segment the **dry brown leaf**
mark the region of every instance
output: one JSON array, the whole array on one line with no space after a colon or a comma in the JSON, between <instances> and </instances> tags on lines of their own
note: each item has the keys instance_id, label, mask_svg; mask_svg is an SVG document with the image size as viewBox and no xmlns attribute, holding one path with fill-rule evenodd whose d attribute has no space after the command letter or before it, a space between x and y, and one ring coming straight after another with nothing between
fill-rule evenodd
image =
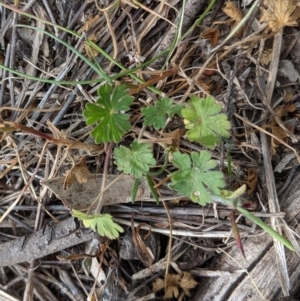
<instances>
[{"instance_id":1,"label":"dry brown leaf","mask_svg":"<svg viewBox=\"0 0 300 301\"><path fill-rule=\"evenodd\" d=\"M42 132L37 131L37 133L33 133L34 134L39 136L50 141L55 144L60 145L67 146L69 150L73 149L82 150L86 150L89 152L97 152L99 155L99 152L103 152L104 148L105 147L93 144L87 144L80 141L69 140L67 136L64 132L57 129L50 120L46 120L48 121L46 123L50 130L53 134L53 139L51 136L47 135L49 138L45 137L45 133L43 137L41 133ZM16 126L20 125L16 123L8 123L13 125L17 130L22 130L22 128ZM32 134L32 129L30 127L30 131L26 131Z\"/></svg>"},{"instance_id":2,"label":"dry brown leaf","mask_svg":"<svg viewBox=\"0 0 300 301\"><path fill-rule=\"evenodd\" d=\"M271 49L265 49L262 53L260 60L260 62L262 66L266 66L270 63L273 50Z\"/></svg>"},{"instance_id":3,"label":"dry brown leaf","mask_svg":"<svg viewBox=\"0 0 300 301\"><path fill-rule=\"evenodd\" d=\"M214 47L218 44L219 37L220 33L219 30L212 28L208 28L202 32L200 36L200 38L204 39L209 40L211 45Z\"/></svg>"},{"instance_id":4,"label":"dry brown leaf","mask_svg":"<svg viewBox=\"0 0 300 301\"><path fill-rule=\"evenodd\" d=\"M180 140L183 135L184 135L186 131L182 129L176 129L168 133L162 133L162 135L164 138L168 138L171 139L171 143L165 143L167 144L171 144L171 151L175 151L179 149L180 144Z\"/></svg>"},{"instance_id":5,"label":"dry brown leaf","mask_svg":"<svg viewBox=\"0 0 300 301\"><path fill-rule=\"evenodd\" d=\"M294 104L288 104L285 106L288 113L292 113L296 111L297 110L297 106Z\"/></svg>"},{"instance_id":6,"label":"dry brown leaf","mask_svg":"<svg viewBox=\"0 0 300 301\"><path fill-rule=\"evenodd\" d=\"M197 284L197 282L196 282L191 274L187 272L183 272L183 274L181 280L181 287L183 290L185 295L190 296L190 289L194 288Z\"/></svg>"},{"instance_id":7,"label":"dry brown leaf","mask_svg":"<svg viewBox=\"0 0 300 301\"><path fill-rule=\"evenodd\" d=\"M83 25L81 30L78 31L80 32L87 32L95 26L99 21L101 16L102 15L98 14L94 16L89 16L86 21ZM87 41L85 41L84 45L85 51L87 55L90 59L92 59L98 55L98 51L91 47ZM94 33L90 34L88 38L89 38L89 41L96 42L97 42L97 35L95 31Z\"/></svg>"},{"instance_id":8,"label":"dry brown leaf","mask_svg":"<svg viewBox=\"0 0 300 301\"><path fill-rule=\"evenodd\" d=\"M66 189L67 189L72 186L72 185L75 181L75 177L72 171L72 169L67 171L66 172L65 179L63 184L63 188Z\"/></svg>"},{"instance_id":9,"label":"dry brown leaf","mask_svg":"<svg viewBox=\"0 0 300 301\"><path fill-rule=\"evenodd\" d=\"M294 93L290 92L286 92L288 93L284 96L284 103L288 103L291 102L294 96Z\"/></svg>"},{"instance_id":10,"label":"dry brown leaf","mask_svg":"<svg viewBox=\"0 0 300 301\"><path fill-rule=\"evenodd\" d=\"M96 57L99 53L96 49L92 48L89 44L88 41L85 41L84 46L85 51L88 57L88 58L92 59ZM89 36L89 41L96 43L97 42L97 38L96 33L93 33L93 34Z\"/></svg>"},{"instance_id":11,"label":"dry brown leaf","mask_svg":"<svg viewBox=\"0 0 300 301\"><path fill-rule=\"evenodd\" d=\"M229 1L225 3L225 5L222 9L225 14L238 23L239 22L242 20L243 16L242 12L237 8L233 2Z\"/></svg>"},{"instance_id":12,"label":"dry brown leaf","mask_svg":"<svg viewBox=\"0 0 300 301\"><path fill-rule=\"evenodd\" d=\"M70 187L76 181L80 184L86 183L88 179L91 174L87 166L84 158L80 158L76 164L73 164L73 166L70 170L66 172L66 175L63 187L66 189Z\"/></svg>"},{"instance_id":13,"label":"dry brown leaf","mask_svg":"<svg viewBox=\"0 0 300 301\"><path fill-rule=\"evenodd\" d=\"M168 77L178 73L178 69L179 68L175 67L174 68L164 71L158 73L153 77L146 82L142 84L141 84L137 87L139 88L133 89L129 92L131 96L132 95L137 94L139 93L149 86L157 83L160 81L165 79L168 78Z\"/></svg>"},{"instance_id":14,"label":"dry brown leaf","mask_svg":"<svg viewBox=\"0 0 300 301\"><path fill-rule=\"evenodd\" d=\"M278 138L285 142L287 142L288 137L287 134L285 130L278 126L273 126L272 129L272 134ZM280 144L280 142L272 137L271 140L271 146L273 156L275 153L276 155L276 150Z\"/></svg>"},{"instance_id":15,"label":"dry brown leaf","mask_svg":"<svg viewBox=\"0 0 300 301\"><path fill-rule=\"evenodd\" d=\"M297 110L297 106L295 104L291 103L287 103L282 106L277 106L274 110L274 114L277 118L281 119L285 116L289 114L287 113L292 113L296 111Z\"/></svg>"},{"instance_id":16,"label":"dry brown leaf","mask_svg":"<svg viewBox=\"0 0 300 301\"><path fill-rule=\"evenodd\" d=\"M207 67L202 74L205 77L210 78L211 76L216 75L219 71L218 72L218 67L216 63L212 64ZM203 90L209 94L211 94L211 85L208 84L201 79L200 79L196 82L198 82L198 86L199 84ZM201 96L199 97L205 97L205 95Z\"/></svg>"},{"instance_id":17,"label":"dry brown leaf","mask_svg":"<svg viewBox=\"0 0 300 301\"><path fill-rule=\"evenodd\" d=\"M197 284L197 283L193 278L191 274L187 272L183 272L182 274L168 274L167 279L167 287L165 288L165 292L164 299L169 299L174 297L177 298L179 294L179 289L183 290L183 291L186 296L190 296L190 289L194 288ZM164 288L164 280L159 278L153 282L153 291L156 292Z\"/></svg>"},{"instance_id":18,"label":"dry brown leaf","mask_svg":"<svg viewBox=\"0 0 300 301\"><path fill-rule=\"evenodd\" d=\"M257 187L258 179L258 177L255 169L253 168L249 168L248 171L247 179L246 183L247 187L247 193L248 195L252 195L255 191Z\"/></svg>"},{"instance_id":19,"label":"dry brown leaf","mask_svg":"<svg viewBox=\"0 0 300 301\"><path fill-rule=\"evenodd\" d=\"M229 1L227 2L226 2L224 7L222 9L225 14L230 17L233 21L232 29L237 26L237 24L241 21L243 17L243 13L237 8L233 2ZM243 31L243 28L242 28L234 35L237 37L241 36Z\"/></svg>"},{"instance_id":20,"label":"dry brown leaf","mask_svg":"<svg viewBox=\"0 0 300 301\"><path fill-rule=\"evenodd\" d=\"M281 127L278 126L275 118L274 117L271 121L271 126L270 124L272 134L276 136L278 138L287 143L288 141L289 134L294 134L294 130L295 130L294 126L290 125L285 125L285 129ZM277 118L281 120L286 116L292 114L294 117L297 109L296 105L295 105L291 103L287 103L281 106L277 106L274 110L274 114ZM271 140L271 144L272 154L275 154L277 149L280 144L280 142L276 139L272 137Z\"/></svg>"},{"instance_id":21,"label":"dry brown leaf","mask_svg":"<svg viewBox=\"0 0 300 301\"><path fill-rule=\"evenodd\" d=\"M300 15L300 9L298 6L298 0L267 0L263 2L266 9L262 8L261 13L261 17L260 21L264 23L268 24L269 28L274 32L278 32L280 30L285 26L297 26Z\"/></svg>"},{"instance_id":22,"label":"dry brown leaf","mask_svg":"<svg viewBox=\"0 0 300 301\"><path fill-rule=\"evenodd\" d=\"M99 174L91 174L86 183L81 184L75 181L70 188L63 189L63 184L65 180L63 177L41 181L41 184L47 187L51 191L60 199L61 199L66 207L70 209L83 210L89 208L100 192L103 175ZM123 175L118 181L113 183L104 193L104 206L112 205L115 204L132 202L132 189L135 182L134 178L128 175ZM150 191L145 178L141 178L136 197L136 201L148 199L150 198ZM117 175L107 175L107 185L108 185L120 177Z\"/></svg>"},{"instance_id":23,"label":"dry brown leaf","mask_svg":"<svg viewBox=\"0 0 300 301\"><path fill-rule=\"evenodd\" d=\"M160 278L157 278L153 283L153 292L156 292L164 288L164 280Z\"/></svg>"},{"instance_id":24,"label":"dry brown leaf","mask_svg":"<svg viewBox=\"0 0 300 301\"><path fill-rule=\"evenodd\" d=\"M98 23L100 19L100 14L98 14L94 16L89 16L84 24L82 28L82 30L86 32L88 31Z\"/></svg>"},{"instance_id":25,"label":"dry brown leaf","mask_svg":"<svg viewBox=\"0 0 300 301\"><path fill-rule=\"evenodd\" d=\"M182 129L177 129L168 133L162 133L161 135L162 137L161 138L143 139L139 139L139 143L150 143L148 142L155 143L163 143L169 145L171 145L171 151L176 150L179 148L180 140L180 138L184 135L186 131Z\"/></svg>"}]
</instances>

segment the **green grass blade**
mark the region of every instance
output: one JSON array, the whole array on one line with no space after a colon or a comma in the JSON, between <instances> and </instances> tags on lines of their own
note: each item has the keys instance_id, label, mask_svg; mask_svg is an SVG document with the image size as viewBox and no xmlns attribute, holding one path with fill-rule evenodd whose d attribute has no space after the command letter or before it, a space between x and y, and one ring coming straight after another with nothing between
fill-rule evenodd
<instances>
[{"instance_id":1,"label":"green grass blade","mask_svg":"<svg viewBox=\"0 0 300 301\"><path fill-rule=\"evenodd\" d=\"M19 14L35 20L40 21L46 24L57 28L67 32L79 38L80 36L80 35L73 31L69 29L53 23L44 19L39 18L34 15L29 14L29 13L10 5L4 3L0 1L0 6L2 6L10 10Z\"/></svg>"},{"instance_id":2,"label":"green grass blade","mask_svg":"<svg viewBox=\"0 0 300 301\"><path fill-rule=\"evenodd\" d=\"M128 75L140 83L146 82L140 78L133 73L149 65L155 61L162 56L164 56L168 53L169 49L164 51L155 57L148 61L135 68L129 70L122 65L116 61L110 56L106 52L91 41L87 40L88 45L92 48L96 50L103 56L111 62L118 66L123 72L114 75L110 77L107 76L105 72L102 73L104 78L109 82L117 79L124 76ZM37 20L66 32L76 37L76 38L80 38L79 34L71 30L66 28L42 19L16 8L6 4L0 1L0 5L20 14L32 19ZM40 78L27 75L0 64L0 68L1 68L19 76L24 78L41 82L49 83L53 84L58 83L58 81ZM100 79L96 80L82 81L59 81L59 84L66 85L71 85L82 84L80 85L97 83L103 81ZM150 86L148 89L153 92L159 95L163 95L160 90ZM99 70L96 65L89 61L93 66L90 66L99 74ZM56 37L52 37L59 41L61 40ZM70 46L68 43L66 47ZM21 25L24 27L26 25ZM36 29L35 27L32 29Z\"/></svg>"},{"instance_id":3,"label":"green grass blade","mask_svg":"<svg viewBox=\"0 0 300 301\"><path fill-rule=\"evenodd\" d=\"M101 82L101 79L90 80L74 81L66 81L62 80L58 81L49 79L45 79L28 75L26 74L10 68L4 65L0 64L0 68L12 73L20 77L20 78L24 78L35 81L53 84L68 85L75 85L79 84L81 85L98 83ZM141 65L137 67L130 70L128 70L124 67L121 69L125 70L123 72L118 74L114 74L111 78L113 80L129 75L136 79L139 83L144 83L144 81L132 74L132 73L149 65L160 57L166 54L166 51L156 57ZM148 87L148 89L155 93L159 95L163 94L162 93L161 91L153 87Z\"/></svg>"},{"instance_id":4,"label":"green grass blade","mask_svg":"<svg viewBox=\"0 0 300 301\"><path fill-rule=\"evenodd\" d=\"M17 25L17 27L27 28L41 32L46 35L57 41L69 49L79 57L91 68L98 74L108 82L112 83L112 80L101 67L90 61L86 56L81 53L75 48L66 42L52 34L48 32L32 26L26 25Z\"/></svg>"},{"instance_id":5,"label":"green grass blade","mask_svg":"<svg viewBox=\"0 0 300 301\"><path fill-rule=\"evenodd\" d=\"M114 75L110 77L111 80L115 80L121 77L128 75L135 79L139 83L144 83L146 82L134 74L134 72L146 67L161 57L167 55L169 48L150 60L134 68L129 70L122 65L111 57L106 52L91 41L87 40L88 45L99 52L100 54L120 68L123 72ZM55 27L72 35L78 38L80 38L79 34L71 30L40 18L23 11L12 6L6 4L0 1L0 6L6 7L6 8L26 17L43 22L48 25ZM33 77L11 69L5 66L0 64L0 68L8 71L21 77L41 82L50 83L58 83L54 80L41 79L37 77ZM101 82L101 79L97 80L81 81L59 81L59 83L65 85L86 84L90 84L94 83ZM159 95L163 94L160 90L154 87L149 86L148 89L153 92Z\"/></svg>"},{"instance_id":6,"label":"green grass blade","mask_svg":"<svg viewBox=\"0 0 300 301\"><path fill-rule=\"evenodd\" d=\"M137 192L140 180L136 178L133 186L132 193L132 202L134 205L136 198Z\"/></svg>"},{"instance_id":7,"label":"green grass blade","mask_svg":"<svg viewBox=\"0 0 300 301\"><path fill-rule=\"evenodd\" d=\"M169 162L169 151L166 151L165 156L165 158L163 166L158 170L154 172L148 172L148 176L157 176L163 173L165 170Z\"/></svg>"},{"instance_id":8,"label":"green grass blade","mask_svg":"<svg viewBox=\"0 0 300 301\"><path fill-rule=\"evenodd\" d=\"M151 192L153 196L156 201L156 204L159 205L159 198L157 193L154 187L150 176L146 175L147 182Z\"/></svg>"},{"instance_id":9,"label":"green grass blade","mask_svg":"<svg viewBox=\"0 0 300 301\"><path fill-rule=\"evenodd\" d=\"M62 80L58 81L54 80L46 79L41 78L32 76L29 75L10 68L4 65L0 64L0 68L8 71L22 78L23 78L35 81L53 84L68 85L73 85L82 84L80 85L88 84L99 83L100 80L99 79L93 80L75 81L66 81Z\"/></svg>"},{"instance_id":10,"label":"green grass blade","mask_svg":"<svg viewBox=\"0 0 300 301\"><path fill-rule=\"evenodd\" d=\"M232 167L232 163L230 151L231 150L230 145L227 152L227 162L228 166L227 168L228 172L228 176L231 178L233 174Z\"/></svg>"},{"instance_id":11,"label":"green grass blade","mask_svg":"<svg viewBox=\"0 0 300 301\"><path fill-rule=\"evenodd\" d=\"M245 24L248 19L251 15L254 10L257 6L259 4L260 0L256 0L252 5L245 16L243 18L237 25L224 40L222 43L210 51L213 52L215 51L227 43L227 41L233 37Z\"/></svg>"},{"instance_id":12,"label":"green grass blade","mask_svg":"<svg viewBox=\"0 0 300 301\"><path fill-rule=\"evenodd\" d=\"M149 65L160 57L166 54L168 50L167 50L152 59L141 65L135 68L129 70L122 65L116 61L114 59L110 58L111 62L112 62L120 68L123 72L117 75L111 77L112 79L116 79L123 76L128 75L132 77L134 79L139 83L141 83L142 84L146 82L134 74L134 72L145 67ZM92 42L90 42L91 47L100 53L105 57L107 58L108 54L105 53L102 49ZM162 95L162 92L158 89L154 87L150 86L149 85L148 89L153 92L159 95Z\"/></svg>"},{"instance_id":13,"label":"green grass blade","mask_svg":"<svg viewBox=\"0 0 300 301\"><path fill-rule=\"evenodd\" d=\"M290 241L285 238L276 231L270 226L264 222L258 217L257 217L247 210L243 208L240 206L236 206L236 209L240 212L246 217L259 226L275 239L279 241L290 250L295 251L295 250L293 246ZM228 205L229 206L233 206L235 202L240 203L241 198L237 197L236 199L232 199L213 195L212 200L218 203L223 203Z\"/></svg>"},{"instance_id":14,"label":"green grass blade","mask_svg":"<svg viewBox=\"0 0 300 301\"><path fill-rule=\"evenodd\" d=\"M281 243L289 249L293 251L295 251L294 246L290 243L291 242L282 236L280 234L267 224L262 221L259 217L257 217L245 209L239 206L237 206L237 210L241 212L242 214L255 223L259 226L274 238L281 242Z\"/></svg>"},{"instance_id":15,"label":"green grass blade","mask_svg":"<svg viewBox=\"0 0 300 301\"><path fill-rule=\"evenodd\" d=\"M205 10L200 16L194 23L191 27L181 38L181 40L184 40L188 34L192 31L202 22L213 6L215 4L216 0L211 0L209 4Z\"/></svg>"},{"instance_id":16,"label":"green grass blade","mask_svg":"<svg viewBox=\"0 0 300 301\"><path fill-rule=\"evenodd\" d=\"M176 47L177 47L178 43L180 40L183 21L185 9L186 4L186 0L184 0L182 4L182 8L180 12L180 16L178 19L178 23L175 35L175 37L171 45L168 49L168 53L166 57L165 61L162 67L163 71L165 69L167 64L168 64L169 60L174 52Z\"/></svg>"}]
</instances>

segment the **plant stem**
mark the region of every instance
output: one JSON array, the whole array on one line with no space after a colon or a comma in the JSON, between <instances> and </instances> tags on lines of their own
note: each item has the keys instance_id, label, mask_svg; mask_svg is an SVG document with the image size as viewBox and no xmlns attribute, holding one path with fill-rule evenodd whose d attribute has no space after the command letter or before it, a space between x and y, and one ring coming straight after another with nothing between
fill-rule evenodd
<instances>
[{"instance_id":1,"label":"plant stem","mask_svg":"<svg viewBox=\"0 0 300 301\"><path fill-rule=\"evenodd\" d=\"M94 212L94 214L100 214L101 210L103 206L103 200L104 194L101 192L105 189L108 172L108 168L109 160L111 156L112 150L114 143L110 143L108 146L106 153L106 156L103 169L103 176L102 181L100 194L101 194L98 201L97 206Z\"/></svg>"},{"instance_id":2,"label":"plant stem","mask_svg":"<svg viewBox=\"0 0 300 301\"><path fill-rule=\"evenodd\" d=\"M242 205L245 201L241 198L233 199L224 198L220 196L214 195L212 195L212 200L213 202L225 204L234 207L234 202L237 202L238 206L236 206L236 209L240 212L246 217L259 226L269 234L275 239L279 241L289 249L293 251L296 251L291 243L291 242L282 236L276 231L274 229L264 222L258 217L252 214L252 213L238 205Z\"/></svg>"},{"instance_id":3,"label":"plant stem","mask_svg":"<svg viewBox=\"0 0 300 301\"><path fill-rule=\"evenodd\" d=\"M49 135L34 129L35 128L31 128L18 123L14 123L15 127L15 129L21 130L21 131L29 133L40 137L52 142L56 139L54 138Z\"/></svg>"}]
</instances>

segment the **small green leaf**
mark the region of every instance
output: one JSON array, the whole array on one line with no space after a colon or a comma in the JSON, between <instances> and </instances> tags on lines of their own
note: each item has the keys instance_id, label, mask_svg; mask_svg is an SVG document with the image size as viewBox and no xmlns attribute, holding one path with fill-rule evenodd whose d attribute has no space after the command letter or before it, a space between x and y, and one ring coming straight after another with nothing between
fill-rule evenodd
<instances>
[{"instance_id":1,"label":"small green leaf","mask_svg":"<svg viewBox=\"0 0 300 301\"><path fill-rule=\"evenodd\" d=\"M153 196L156 201L156 204L159 205L159 197L153 185L152 180L149 175L146 175L146 179L150 190Z\"/></svg>"},{"instance_id":2,"label":"small green leaf","mask_svg":"<svg viewBox=\"0 0 300 301\"><path fill-rule=\"evenodd\" d=\"M223 177L223 173L218 171L212 171L217 165L216 161L211 158L211 154L205 150L199 153L193 151L190 156L176 151L173 155L173 163L179 170L170 175L172 182L169 186L177 191L184 196L190 197L195 202L204 205L211 202L211 193L218 195L220 192L220 188L224 187L225 183Z\"/></svg>"},{"instance_id":3,"label":"small green leaf","mask_svg":"<svg viewBox=\"0 0 300 301\"><path fill-rule=\"evenodd\" d=\"M216 103L215 99L211 96L206 97L205 99L192 95L190 98L189 108L185 108L181 111L184 118L184 122L187 129L188 129L187 136L190 141L196 141L209 148L213 148L220 143L221 140L220 137L229 138L230 134L229 129L230 131L231 126L226 114L219 114L222 108L220 104Z\"/></svg>"},{"instance_id":4,"label":"small green leaf","mask_svg":"<svg viewBox=\"0 0 300 301\"><path fill-rule=\"evenodd\" d=\"M99 96L95 104L90 103L86 104L86 107L82 114L86 120L87 125L92 125L96 123L96 126L91 134L97 144L104 142L114 142L119 143L125 132L127 132L132 127L129 121L130 115L123 113L129 110L134 98L127 93L126 85L116 86L113 90L109 84L105 84L99 88L98 93Z\"/></svg>"},{"instance_id":5,"label":"small green leaf","mask_svg":"<svg viewBox=\"0 0 300 301\"><path fill-rule=\"evenodd\" d=\"M140 179L136 178L134 184L132 191L132 203L134 204L136 199L138 188L140 183Z\"/></svg>"},{"instance_id":6,"label":"small green leaf","mask_svg":"<svg viewBox=\"0 0 300 301\"><path fill-rule=\"evenodd\" d=\"M184 107L183 105L173 104L173 100L167 97L163 97L160 101L155 101L154 106L150 106L141 109L142 113L144 117L144 125L148 126L152 126L157 130L162 129L160 128L165 128L166 124L167 117L171 118L176 114L180 115L181 117L181 111Z\"/></svg>"},{"instance_id":7,"label":"small green leaf","mask_svg":"<svg viewBox=\"0 0 300 301\"><path fill-rule=\"evenodd\" d=\"M150 149L151 144L145 143L139 143L135 140L131 145L131 149L121 145L118 149L115 149L114 157L115 163L120 171L124 171L124 173L129 174L135 177L135 178L139 178L147 174L151 166L155 166L156 162Z\"/></svg>"},{"instance_id":8,"label":"small green leaf","mask_svg":"<svg viewBox=\"0 0 300 301\"><path fill-rule=\"evenodd\" d=\"M89 215L77 210L72 209L72 214L75 218L76 217L82 221L85 227L89 227L90 228L94 231L98 231L98 232L101 236L105 236L109 238L110 239L114 239L118 237L119 237L119 233L121 233L124 231L122 227L113 221L112 216L109 214L105 214Z\"/></svg>"}]
</instances>

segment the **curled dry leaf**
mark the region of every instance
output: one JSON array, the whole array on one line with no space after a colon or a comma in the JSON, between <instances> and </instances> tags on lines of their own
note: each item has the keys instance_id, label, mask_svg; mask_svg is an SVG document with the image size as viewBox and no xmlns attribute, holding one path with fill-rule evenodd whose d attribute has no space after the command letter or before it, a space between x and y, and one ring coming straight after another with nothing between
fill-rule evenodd
<instances>
[{"instance_id":1,"label":"curled dry leaf","mask_svg":"<svg viewBox=\"0 0 300 301\"><path fill-rule=\"evenodd\" d=\"M282 119L282 117L283 117L289 114L289 113L293 113L297 110L297 106L295 104L291 103L287 103L282 106L279 106L274 109L274 113L277 118Z\"/></svg>"},{"instance_id":2,"label":"curled dry leaf","mask_svg":"<svg viewBox=\"0 0 300 301\"><path fill-rule=\"evenodd\" d=\"M298 6L298 0L265 0L264 3L265 8L262 8L261 13L261 17L260 21L264 23L268 24L269 28L274 32L278 32L280 30L285 26L289 26L293 27L298 25L298 21L300 17L300 9Z\"/></svg>"},{"instance_id":3,"label":"curled dry leaf","mask_svg":"<svg viewBox=\"0 0 300 301\"><path fill-rule=\"evenodd\" d=\"M82 30L78 31L81 32L86 32L88 31L97 24L100 20L101 16L100 14L97 14L93 16L89 16L85 22L84 23L82 27Z\"/></svg>"},{"instance_id":4,"label":"curled dry leaf","mask_svg":"<svg viewBox=\"0 0 300 301\"><path fill-rule=\"evenodd\" d=\"M238 23L242 20L243 16L242 12L237 8L233 2L229 1L228 0L222 10L225 14L233 20L233 22L232 29L236 27ZM242 35L243 29L242 27L236 34L237 37L239 37Z\"/></svg>"},{"instance_id":5,"label":"curled dry leaf","mask_svg":"<svg viewBox=\"0 0 300 301\"><path fill-rule=\"evenodd\" d=\"M258 177L255 169L253 168L249 168L248 171L247 179L246 183L247 187L247 194L250 195L254 193L257 187L258 179Z\"/></svg>"},{"instance_id":6,"label":"curled dry leaf","mask_svg":"<svg viewBox=\"0 0 300 301\"><path fill-rule=\"evenodd\" d=\"M200 38L204 39L209 40L210 43L214 48L218 43L220 33L219 30L212 28L208 28L202 32L200 36Z\"/></svg>"},{"instance_id":7,"label":"curled dry leaf","mask_svg":"<svg viewBox=\"0 0 300 301\"><path fill-rule=\"evenodd\" d=\"M66 175L63 187L66 189L68 188L76 181L80 184L86 183L88 179L91 174L87 166L84 158L80 158L78 162L75 164L73 164L73 166L70 170L66 172Z\"/></svg>"},{"instance_id":8,"label":"curled dry leaf","mask_svg":"<svg viewBox=\"0 0 300 301\"><path fill-rule=\"evenodd\" d=\"M85 51L87 55L90 59L94 59L98 54L98 51L90 46L86 40L84 44ZM90 41L96 43L97 41L97 37L95 33L94 33L90 35L89 38Z\"/></svg>"},{"instance_id":9,"label":"curled dry leaf","mask_svg":"<svg viewBox=\"0 0 300 301\"><path fill-rule=\"evenodd\" d=\"M162 135L166 140L165 144L170 144L171 148L171 152L172 150L173 152L179 149L181 137L186 133L186 130L181 129L177 129L167 133L162 133Z\"/></svg>"},{"instance_id":10,"label":"curled dry leaf","mask_svg":"<svg viewBox=\"0 0 300 301\"><path fill-rule=\"evenodd\" d=\"M225 14L238 23L239 22L242 20L243 16L242 12L237 8L233 2L229 1L228 0L222 10Z\"/></svg>"},{"instance_id":11,"label":"curled dry leaf","mask_svg":"<svg viewBox=\"0 0 300 301\"><path fill-rule=\"evenodd\" d=\"M278 126L276 120L273 119L271 122L271 130L272 134L287 143L288 142L288 138L290 134L294 134L295 128L295 126L291 124L285 124L285 129L281 127ZM277 118L281 120L287 115L291 114L291 112L294 116L297 109L297 108L295 104L287 103L282 106L279 106L274 109L274 113ZM272 137L271 140L271 144L272 154L275 154L277 149L280 144L280 142L276 139Z\"/></svg>"},{"instance_id":12,"label":"curled dry leaf","mask_svg":"<svg viewBox=\"0 0 300 301\"><path fill-rule=\"evenodd\" d=\"M183 290L183 291L186 296L190 296L190 289L194 288L197 284L197 283L194 279L191 274L187 272L183 272L182 274L168 274L167 279L167 286L165 289L165 293L164 297L165 299L169 299L174 297L177 298L179 294L179 289ZM153 283L153 291L156 292L164 288L164 280L160 278L157 278Z\"/></svg>"},{"instance_id":13,"label":"curled dry leaf","mask_svg":"<svg viewBox=\"0 0 300 301\"><path fill-rule=\"evenodd\" d=\"M283 141L287 143L288 141L288 136L286 131L282 128L274 125L274 126L271 127L272 134ZM279 147L280 143L278 140L272 137L271 140L271 147L273 156L275 153L276 155L276 149Z\"/></svg>"},{"instance_id":14,"label":"curled dry leaf","mask_svg":"<svg viewBox=\"0 0 300 301\"><path fill-rule=\"evenodd\" d=\"M260 62L262 66L266 66L270 63L271 59L272 51L274 50L270 49L265 49L262 53L260 60Z\"/></svg>"},{"instance_id":15,"label":"curled dry leaf","mask_svg":"<svg viewBox=\"0 0 300 301\"><path fill-rule=\"evenodd\" d=\"M90 31L94 27L99 23L101 16L100 14L96 14L98 15L90 16L85 20L85 21L82 27L79 31L79 33L86 32ZM94 49L90 47L87 41L85 41L84 45L86 54L87 54L90 59L91 59L97 55L99 53ZM93 42L97 42L97 36L96 32L92 32L94 33L89 34L89 40Z\"/></svg>"}]
</instances>

